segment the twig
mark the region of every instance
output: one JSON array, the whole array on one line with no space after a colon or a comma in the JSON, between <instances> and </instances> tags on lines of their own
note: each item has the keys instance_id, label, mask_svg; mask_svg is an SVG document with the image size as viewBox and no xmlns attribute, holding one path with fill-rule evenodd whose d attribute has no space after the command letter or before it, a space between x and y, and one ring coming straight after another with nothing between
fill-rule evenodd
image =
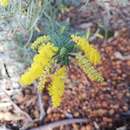
<instances>
[{"instance_id":1,"label":"twig","mask_svg":"<svg viewBox=\"0 0 130 130\"><path fill-rule=\"evenodd\" d=\"M68 125L74 123L84 123L88 122L88 119L86 118L82 118L84 119L80 118L78 119L68 119L60 121L59 121L52 123L42 126L41 126L37 128L33 128L29 130L51 130L55 128L56 127L63 126L64 125Z\"/></svg>"},{"instance_id":2,"label":"twig","mask_svg":"<svg viewBox=\"0 0 130 130\"><path fill-rule=\"evenodd\" d=\"M26 49L29 45L33 35L33 30L31 30L30 33L27 43L26 42L25 47Z\"/></svg>"},{"instance_id":3,"label":"twig","mask_svg":"<svg viewBox=\"0 0 130 130\"><path fill-rule=\"evenodd\" d=\"M40 111L40 121L42 121L42 120L45 116L44 104L42 100L42 93L37 92L39 93L37 93L38 99L38 103Z\"/></svg>"},{"instance_id":4,"label":"twig","mask_svg":"<svg viewBox=\"0 0 130 130\"><path fill-rule=\"evenodd\" d=\"M93 122L96 129L96 130L100 130L100 128L98 124L94 121L95 122Z\"/></svg>"},{"instance_id":5,"label":"twig","mask_svg":"<svg viewBox=\"0 0 130 130\"><path fill-rule=\"evenodd\" d=\"M30 121L32 121L32 118L25 112L18 107L12 100L6 91L1 87L0 88L5 94L8 98L12 104L17 110L18 112L24 114L22 115L26 116L26 118Z\"/></svg>"},{"instance_id":6,"label":"twig","mask_svg":"<svg viewBox=\"0 0 130 130\"><path fill-rule=\"evenodd\" d=\"M33 127L36 122L39 122L39 119L34 119L36 120L33 120L29 122L28 123L23 125L20 129L21 130L28 130L28 129Z\"/></svg>"},{"instance_id":7,"label":"twig","mask_svg":"<svg viewBox=\"0 0 130 130\"><path fill-rule=\"evenodd\" d=\"M89 40L91 41L95 39L96 39L97 35L98 34L100 30L98 29L97 29L93 36L91 36Z\"/></svg>"},{"instance_id":8,"label":"twig","mask_svg":"<svg viewBox=\"0 0 130 130\"><path fill-rule=\"evenodd\" d=\"M4 67L6 74L8 78L11 78L8 71L6 64L4 62Z\"/></svg>"},{"instance_id":9,"label":"twig","mask_svg":"<svg viewBox=\"0 0 130 130\"><path fill-rule=\"evenodd\" d=\"M130 60L130 55L124 56L119 52L115 52L114 54L116 58L120 59L121 60Z\"/></svg>"}]
</instances>

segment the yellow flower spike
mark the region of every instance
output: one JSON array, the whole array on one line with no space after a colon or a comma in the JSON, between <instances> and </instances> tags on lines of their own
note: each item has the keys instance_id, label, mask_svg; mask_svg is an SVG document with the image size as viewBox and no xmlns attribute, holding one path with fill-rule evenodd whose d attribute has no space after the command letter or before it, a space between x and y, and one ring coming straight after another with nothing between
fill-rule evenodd
<instances>
[{"instance_id":1,"label":"yellow flower spike","mask_svg":"<svg viewBox=\"0 0 130 130\"><path fill-rule=\"evenodd\" d=\"M0 0L0 5L4 7L7 7L9 4L9 0Z\"/></svg>"},{"instance_id":2,"label":"yellow flower spike","mask_svg":"<svg viewBox=\"0 0 130 130\"><path fill-rule=\"evenodd\" d=\"M39 51L39 54L35 55L33 59L33 62L30 68L21 76L20 83L23 85L30 85L33 81L37 79L42 75L43 71L46 67L47 66L51 63L50 62L55 54L56 54L56 50L58 50L57 48L52 45L54 44L49 43L47 44L44 46L43 45Z\"/></svg>"},{"instance_id":3,"label":"yellow flower spike","mask_svg":"<svg viewBox=\"0 0 130 130\"><path fill-rule=\"evenodd\" d=\"M47 78L49 76L50 72L50 70L53 64L54 64L54 60L53 60L47 65L49 66L46 66L42 74L39 79L38 90L39 92L43 92L43 91L45 87L45 83L48 81Z\"/></svg>"},{"instance_id":4,"label":"yellow flower spike","mask_svg":"<svg viewBox=\"0 0 130 130\"><path fill-rule=\"evenodd\" d=\"M46 76L43 74L40 78L39 80L38 89L39 92L43 92L44 88L45 88L45 84L47 81Z\"/></svg>"},{"instance_id":5,"label":"yellow flower spike","mask_svg":"<svg viewBox=\"0 0 130 130\"><path fill-rule=\"evenodd\" d=\"M77 36L75 35L71 35L72 40L77 44L84 53L86 57L90 60L91 63L96 64L100 63L100 58L101 60L100 53L95 49L97 48L93 48L95 47L89 43L84 37Z\"/></svg>"},{"instance_id":6,"label":"yellow flower spike","mask_svg":"<svg viewBox=\"0 0 130 130\"><path fill-rule=\"evenodd\" d=\"M24 86L25 85L29 85L42 74L43 69L40 65L33 63L35 64L30 65L32 66L27 70L28 71L24 73L21 77L19 83L20 81L20 84Z\"/></svg>"},{"instance_id":7,"label":"yellow flower spike","mask_svg":"<svg viewBox=\"0 0 130 130\"><path fill-rule=\"evenodd\" d=\"M82 54L77 54L76 57L78 65L82 68L80 69L84 69L83 70L87 75L90 79L98 82L104 82L104 79L100 73L98 72L97 71L91 64L88 59L84 56L80 55Z\"/></svg>"},{"instance_id":8,"label":"yellow flower spike","mask_svg":"<svg viewBox=\"0 0 130 130\"><path fill-rule=\"evenodd\" d=\"M53 108L54 106L56 109L56 107L60 106L61 102L62 96L64 93L64 87L65 89L64 83L64 79L66 76L66 71L65 67L63 67L61 68L55 72L52 76L52 82L48 89L49 93L50 97L51 96Z\"/></svg>"},{"instance_id":9,"label":"yellow flower spike","mask_svg":"<svg viewBox=\"0 0 130 130\"><path fill-rule=\"evenodd\" d=\"M33 50L37 50L42 44L42 46L45 45L48 41L49 43L50 38L48 37L50 36L44 35L39 37L32 43L31 47ZM44 44L43 45L43 43L44 43Z\"/></svg>"}]
</instances>

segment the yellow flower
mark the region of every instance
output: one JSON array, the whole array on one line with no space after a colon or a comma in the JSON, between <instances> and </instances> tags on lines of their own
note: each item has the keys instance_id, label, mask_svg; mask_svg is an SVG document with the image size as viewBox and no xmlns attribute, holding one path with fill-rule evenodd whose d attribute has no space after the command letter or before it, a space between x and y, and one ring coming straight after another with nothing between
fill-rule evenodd
<instances>
[{"instance_id":1,"label":"yellow flower","mask_svg":"<svg viewBox=\"0 0 130 130\"><path fill-rule=\"evenodd\" d=\"M47 82L46 76L43 72L43 75L40 77L38 86L38 90L39 92L43 92L43 91L45 87L45 83Z\"/></svg>"},{"instance_id":2,"label":"yellow flower","mask_svg":"<svg viewBox=\"0 0 130 130\"><path fill-rule=\"evenodd\" d=\"M77 36L75 35L71 35L72 40L77 44L84 53L86 57L90 60L91 63L96 64L100 63L100 54L94 47L94 46L89 43L84 37Z\"/></svg>"},{"instance_id":3,"label":"yellow flower","mask_svg":"<svg viewBox=\"0 0 130 130\"><path fill-rule=\"evenodd\" d=\"M35 55L37 56L34 56L32 65L31 66L21 77L20 82L22 85L30 85L33 81L37 79L42 75L43 71L46 67L47 66L49 66L50 62L51 61L53 57L56 53L58 49L57 48L52 45L54 44L48 43L47 44L41 47L39 51L39 54Z\"/></svg>"},{"instance_id":4,"label":"yellow flower","mask_svg":"<svg viewBox=\"0 0 130 130\"><path fill-rule=\"evenodd\" d=\"M26 71L28 72L26 72L21 76L20 81L21 85L30 85L35 79L39 78L39 77L42 73L43 69L42 66L38 65L40 64L33 63L29 69Z\"/></svg>"},{"instance_id":5,"label":"yellow flower","mask_svg":"<svg viewBox=\"0 0 130 130\"><path fill-rule=\"evenodd\" d=\"M37 50L40 46L47 43L47 41L48 43L50 39L49 36L45 35L39 37L32 43L31 47L33 50Z\"/></svg>"},{"instance_id":6,"label":"yellow flower","mask_svg":"<svg viewBox=\"0 0 130 130\"><path fill-rule=\"evenodd\" d=\"M9 3L9 0L0 0L0 5L4 7L7 7Z\"/></svg>"},{"instance_id":7,"label":"yellow flower","mask_svg":"<svg viewBox=\"0 0 130 130\"><path fill-rule=\"evenodd\" d=\"M90 79L98 82L104 82L104 79L100 73L98 72L97 71L92 65L86 57L81 55L82 54L77 54L76 57L78 65L82 68L80 69L84 69L83 70L87 75Z\"/></svg>"},{"instance_id":8,"label":"yellow flower","mask_svg":"<svg viewBox=\"0 0 130 130\"><path fill-rule=\"evenodd\" d=\"M52 82L48 89L49 93L50 97L51 95L52 103L53 107L57 107L60 106L61 101L62 97L62 96L64 93L64 87L65 89L64 84L64 79L66 75L66 71L65 67L63 67L61 68L55 72L52 76Z\"/></svg>"},{"instance_id":9,"label":"yellow flower","mask_svg":"<svg viewBox=\"0 0 130 130\"><path fill-rule=\"evenodd\" d=\"M53 60L47 65L49 66L46 66L42 73L42 74L39 79L38 90L39 92L43 92L44 88L45 88L45 84L48 80L47 79L50 73L50 70L54 62Z\"/></svg>"}]
</instances>

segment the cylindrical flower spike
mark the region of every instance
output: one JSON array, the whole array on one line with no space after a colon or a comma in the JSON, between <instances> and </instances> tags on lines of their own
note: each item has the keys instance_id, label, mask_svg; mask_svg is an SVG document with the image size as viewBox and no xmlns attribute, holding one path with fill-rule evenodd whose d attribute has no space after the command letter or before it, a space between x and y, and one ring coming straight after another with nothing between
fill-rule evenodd
<instances>
[{"instance_id":1,"label":"cylindrical flower spike","mask_svg":"<svg viewBox=\"0 0 130 130\"><path fill-rule=\"evenodd\" d=\"M90 60L91 63L96 64L100 63L100 58L101 60L100 53L95 49L97 48L93 48L95 47L89 43L84 37L77 36L75 35L71 35L72 40L75 42L84 53L86 57Z\"/></svg>"},{"instance_id":2,"label":"cylindrical flower spike","mask_svg":"<svg viewBox=\"0 0 130 130\"><path fill-rule=\"evenodd\" d=\"M39 50L39 54L35 55L34 59L33 57L33 62L30 68L21 76L20 83L23 85L30 85L33 81L37 79L42 75L43 71L45 68L45 67L49 65L51 60L52 60L52 58L56 53L58 49L59 48L54 47L53 44L49 43L45 44L47 45L41 46L41 48Z\"/></svg>"},{"instance_id":3,"label":"cylindrical flower spike","mask_svg":"<svg viewBox=\"0 0 130 130\"><path fill-rule=\"evenodd\" d=\"M98 82L104 82L104 79L100 73L98 72L97 71L91 64L89 60L84 56L80 55L82 54L77 54L76 57L78 65L82 68L80 69L84 69L83 70L87 75L90 79Z\"/></svg>"},{"instance_id":4,"label":"cylindrical flower spike","mask_svg":"<svg viewBox=\"0 0 130 130\"><path fill-rule=\"evenodd\" d=\"M38 50L38 49L40 46L45 44L50 41L50 39L48 35L44 35L39 37L32 43L31 48L34 50Z\"/></svg>"},{"instance_id":5,"label":"cylindrical flower spike","mask_svg":"<svg viewBox=\"0 0 130 130\"><path fill-rule=\"evenodd\" d=\"M63 67L61 68L55 72L52 76L52 82L48 89L49 93L50 97L51 95L52 103L53 107L58 107L60 105L62 98L63 93L64 95L64 88L65 88L64 84L64 80L66 76L66 71L65 67Z\"/></svg>"}]
</instances>

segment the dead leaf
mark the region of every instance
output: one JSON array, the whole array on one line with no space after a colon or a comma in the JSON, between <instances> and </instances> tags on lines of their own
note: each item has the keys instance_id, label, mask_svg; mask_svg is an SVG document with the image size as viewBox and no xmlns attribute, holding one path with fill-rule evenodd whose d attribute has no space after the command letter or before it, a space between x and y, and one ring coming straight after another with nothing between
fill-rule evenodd
<instances>
[{"instance_id":1,"label":"dead leaf","mask_svg":"<svg viewBox=\"0 0 130 130\"><path fill-rule=\"evenodd\" d=\"M8 112L4 113L5 112L0 112L0 120L3 121L17 121L25 119L20 115L16 114L12 114Z\"/></svg>"}]
</instances>

